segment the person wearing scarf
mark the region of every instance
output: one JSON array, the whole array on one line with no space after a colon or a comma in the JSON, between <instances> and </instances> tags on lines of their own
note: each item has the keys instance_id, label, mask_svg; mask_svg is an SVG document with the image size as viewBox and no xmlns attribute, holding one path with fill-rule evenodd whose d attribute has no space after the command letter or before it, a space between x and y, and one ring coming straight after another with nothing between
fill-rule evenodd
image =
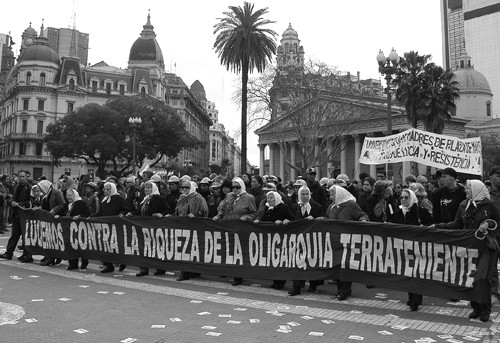
<instances>
[{"instance_id":1,"label":"person wearing scarf","mask_svg":"<svg viewBox=\"0 0 500 343\"><path fill-rule=\"evenodd\" d=\"M260 218L254 220L255 223L264 222L271 222L277 225L284 224L288 224L293 218L288 206L283 201L281 196L278 192L274 191L269 191L266 196L267 196L267 200L265 209L262 214ZM286 280L273 280L271 287L278 290L283 288L286 284Z\"/></svg>"},{"instance_id":2,"label":"person wearing scarf","mask_svg":"<svg viewBox=\"0 0 500 343\"><path fill-rule=\"evenodd\" d=\"M484 183L478 180L467 180L465 189L466 199L461 202L454 221L449 223L440 223L430 226L437 228L474 230L478 230L484 235L488 234L488 229L491 230L497 228L500 222L500 214L498 209L494 203L490 200L489 192ZM487 297L488 301L485 303L470 302L473 311L468 316L472 319L478 318L484 322L488 322L491 311L491 297ZM491 284L498 285L490 280L487 285L491 294ZM497 237L500 234L497 229L493 234ZM493 280L493 275L489 275L488 279Z\"/></svg>"},{"instance_id":3,"label":"person wearing scarf","mask_svg":"<svg viewBox=\"0 0 500 343\"><path fill-rule=\"evenodd\" d=\"M34 185L31 189L30 198L27 202L21 203L20 206L24 208L29 208L33 210L35 210L41 208L42 202L42 193L41 189L38 185Z\"/></svg>"},{"instance_id":4,"label":"person wearing scarf","mask_svg":"<svg viewBox=\"0 0 500 343\"><path fill-rule=\"evenodd\" d=\"M62 192L64 197L65 197L67 192L69 189L73 189L77 190L77 186L74 182L73 178L70 176L66 175L65 174L63 183L62 183L60 191Z\"/></svg>"},{"instance_id":5,"label":"person wearing scarf","mask_svg":"<svg viewBox=\"0 0 500 343\"><path fill-rule=\"evenodd\" d=\"M179 198L174 212L174 216L195 218L193 217L208 217L208 206L205 199L202 194L198 193L195 181L181 180L181 194ZM187 271L181 271L180 275L177 279L177 281L181 281L188 280L192 277L201 275L198 273L194 273Z\"/></svg>"},{"instance_id":6,"label":"person wearing scarf","mask_svg":"<svg viewBox=\"0 0 500 343\"><path fill-rule=\"evenodd\" d=\"M432 224L433 220L431 213L425 208L419 206L416 194L410 189L402 189L400 196L401 203L391 219L391 223L419 226ZM412 293L408 293L408 299L407 304L410 308L411 311L417 311L419 307L422 303L423 297L421 294Z\"/></svg>"},{"instance_id":7,"label":"person wearing scarf","mask_svg":"<svg viewBox=\"0 0 500 343\"><path fill-rule=\"evenodd\" d=\"M92 217L115 216L122 214L128 213L128 212L125 206L125 201L123 197L119 195L115 184L111 182L105 182L103 188L104 196L103 196L98 212L90 216ZM114 271L114 267L113 263L109 262L102 262L105 268L101 270L101 273L108 273ZM120 265L120 272L127 266L123 265Z\"/></svg>"},{"instance_id":8,"label":"person wearing scarf","mask_svg":"<svg viewBox=\"0 0 500 343\"><path fill-rule=\"evenodd\" d=\"M253 221L257 212L254 196L247 193L245 185L242 179L237 177L232 180L232 185L233 191L227 194L224 199L219 205L218 209L218 213L212 220L216 221L221 220L238 219L242 221ZM234 277L232 284L233 286L237 286L241 284L243 280L241 277Z\"/></svg>"},{"instance_id":9,"label":"person wearing scarf","mask_svg":"<svg viewBox=\"0 0 500 343\"><path fill-rule=\"evenodd\" d=\"M363 211L357 203L355 198L348 190L341 186L333 185L328 190L331 204L328 209L326 215L326 219L353 221L361 221L365 222L369 219L367 214ZM337 279L337 288L338 290L337 299L341 301L345 300L352 295L352 282Z\"/></svg>"},{"instance_id":10,"label":"person wearing scarf","mask_svg":"<svg viewBox=\"0 0 500 343\"><path fill-rule=\"evenodd\" d=\"M52 209L51 212L55 218L59 218L61 216L66 217L70 217L74 220L78 220L81 216L86 218L90 216L90 210L87 204L81 198L79 194L76 189L71 188L67 190L66 195L67 202ZM71 270L78 269L78 258L73 259L68 259L68 265L67 270ZM81 270L87 269L88 264L88 259L81 258Z\"/></svg>"},{"instance_id":11,"label":"person wearing scarf","mask_svg":"<svg viewBox=\"0 0 500 343\"><path fill-rule=\"evenodd\" d=\"M50 212L53 209L64 204L65 202L63 193L59 190L55 189L50 181L46 180L41 180L37 185L39 186L42 193L41 205L42 209ZM59 264L62 260L58 258L56 259L52 257L48 256L44 256L40 263L41 266L47 266Z\"/></svg>"},{"instance_id":12,"label":"person wearing scarf","mask_svg":"<svg viewBox=\"0 0 500 343\"><path fill-rule=\"evenodd\" d=\"M394 211L394 209L392 206L392 191L389 182L382 180L377 180L374 185L372 194L367 198L366 213L368 214L370 221L375 222L387 222L390 218Z\"/></svg>"},{"instance_id":13,"label":"person wearing scarf","mask_svg":"<svg viewBox=\"0 0 500 343\"><path fill-rule=\"evenodd\" d=\"M308 220L321 219L324 215L324 211L322 206L311 198L311 193L310 189L306 186L301 186L297 193L298 202L291 206L291 213L293 217L293 220L299 220L304 219ZM295 296L301 294L301 290L305 285L305 280L293 280L293 288L287 293L291 296ZM315 292L318 285L324 284L324 280L310 280L308 292Z\"/></svg>"}]
</instances>

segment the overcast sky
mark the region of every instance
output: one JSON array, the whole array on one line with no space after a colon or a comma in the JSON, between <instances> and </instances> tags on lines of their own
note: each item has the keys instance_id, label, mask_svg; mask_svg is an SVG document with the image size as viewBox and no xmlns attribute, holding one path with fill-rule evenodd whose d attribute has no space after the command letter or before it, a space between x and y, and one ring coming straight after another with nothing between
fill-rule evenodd
<instances>
[{"instance_id":1,"label":"overcast sky","mask_svg":"<svg viewBox=\"0 0 500 343\"><path fill-rule=\"evenodd\" d=\"M0 33L11 34L18 50L21 42L21 34L31 23L38 32L43 18L46 27L73 27L73 11L76 11L76 27L79 31L90 34L89 63L93 64L102 61L114 66L123 68L127 67L130 48L139 35L147 18L149 8L151 12L151 21L163 54L167 71L176 72L189 87L197 79L204 85L208 101L214 101L219 112L219 118L231 135L239 129L240 115L238 108L231 100L236 85L240 82L237 75L225 70L213 49L214 40L213 27L230 5L243 6L242 0L131 1L127 0L46 0L24 0L20 2L10 1L2 4L2 19L0 23ZM422 54L431 54L435 63L442 65L440 0L399 0L390 2L377 0L311 0L307 1L281 0L267 1L259 0L254 2L256 8L269 7L269 12L266 17L276 22L269 26L279 34L278 41L290 22L297 32L307 58L318 60L354 75L359 70L362 79L373 78L380 79L376 57L380 48L387 56L393 46L401 54L414 49ZM259 165L259 153L256 136L249 132L248 155L251 164Z\"/></svg>"}]
</instances>

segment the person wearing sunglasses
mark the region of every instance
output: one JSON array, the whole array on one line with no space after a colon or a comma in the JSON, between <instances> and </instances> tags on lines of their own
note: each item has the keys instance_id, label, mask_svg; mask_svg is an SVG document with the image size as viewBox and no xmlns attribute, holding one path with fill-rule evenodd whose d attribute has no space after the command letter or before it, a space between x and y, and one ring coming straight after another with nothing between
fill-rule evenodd
<instances>
[{"instance_id":1,"label":"person wearing sunglasses","mask_svg":"<svg viewBox=\"0 0 500 343\"><path fill-rule=\"evenodd\" d=\"M232 180L232 192L228 193L218 207L218 214L212 218L214 221L223 220L238 219L242 221L253 221L257 213L257 208L255 202L254 196L246 192L246 188L242 178L237 177ZM240 277L235 277L232 283L233 287L241 284L243 279Z\"/></svg>"},{"instance_id":2,"label":"person wearing sunglasses","mask_svg":"<svg viewBox=\"0 0 500 343\"><path fill-rule=\"evenodd\" d=\"M419 206L417 197L411 189L402 189L400 198L401 202L391 219L392 223L420 226L425 225L431 225L433 222L432 214L425 208ZM408 299L407 304L410 308L411 311L417 311L422 302L422 294L408 293Z\"/></svg>"}]
</instances>

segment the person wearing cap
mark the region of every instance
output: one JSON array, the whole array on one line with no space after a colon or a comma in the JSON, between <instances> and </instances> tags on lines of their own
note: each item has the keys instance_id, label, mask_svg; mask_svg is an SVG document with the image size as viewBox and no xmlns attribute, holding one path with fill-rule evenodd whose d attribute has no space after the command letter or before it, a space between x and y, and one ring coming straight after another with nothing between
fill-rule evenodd
<instances>
[{"instance_id":1,"label":"person wearing cap","mask_svg":"<svg viewBox=\"0 0 500 343\"><path fill-rule=\"evenodd\" d=\"M206 201L207 201L210 194L210 189L209 189L211 181L208 177L204 177L199 181L197 192L202 195L205 200Z\"/></svg>"},{"instance_id":2,"label":"person wearing cap","mask_svg":"<svg viewBox=\"0 0 500 343\"><path fill-rule=\"evenodd\" d=\"M144 197L144 193L142 191L142 187L136 185L135 178L136 177L132 176L127 178L125 183L127 194L126 192L125 206L129 212L134 213L138 212L140 207L140 203L141 203Z\"/></svg>"},{"instance_id":3,"label":"person wearing cap","mask_svg":"<svg viewBox=\"0 0 500 343\"><path fill-rule=\"evenodd\" d=\"M316 181L316 168L308 168L306 171L306 179L307 185L311 193L311 198L322 206L324 211L326 210L328 203L328 199L327 194L325 188L320 185L318 181Z\"/></svg>"},{"instance_id":4,"label":"person wearing cap","mask_svg":"<svg viewBox=\"0 0 500 343\"><path fill-rule=\"evenodd\" d=\"M497 235L499 233L493 233L489 230L496 230L500 224L500 213L495 205L490 198L490 195L484 183L479 180L467 180L465 190L467 198L460 203L455 217L452 222L438 222L430 227L449 229L459 229L472 230L476 231L476 237L479 235L485 236L489 233ZM469 318L474 319L478 318L484 322L488 322L491 311L491 298L489 295L485 303L479 303L471 301L471 305L473 312L469 314ZM491 269L492 275L487 276L489 280L493 280L493 282L485 282L486 286L491 294L491 285L497 286L493 278L493 269ZM495 255L494 261L498 260ZM490 249L485 245L485 249ZM489 253L492 254L491 248ZM442 172L445 173L446 169Z\"/></svg>"},{"instance_id":5,"label":"person wearing cap","mask_svg":"<svg viewBox=\"0 0 500 343\"><path fill-rule=\"evenodd\" d=\"M436 174L439 174L439 178L442 186L435 192L433 202L433 214L435 223L445 223L452 222L455 218L461 202L466 199L466 195L464 187L458 184L457 183L457 172L452 168L446 168Z\"/></svg>"},{"instance_id":6,"label":"person wearing cap","mask_svg":"<svg viewBox=\"0 0 500 343\"><path fill-rule=\"evenodd\" d=\"M493 166L489 172L490 182L491 180L490 193L490 198L494 204L498 207L500 212L500 166Z\"/></svg>"},{"instance_id":7,"label":"person wearing cap","mask_svg":"<svg viewBox=\"0 0 500 343\"><path fill-rule=\"evenodd\" d=\"M179 197L180 197L180 181L179 177L173 175L167 180L167 184L168 192L166 196L166 199L168 206L167 214L173 214Z\"/></svg>"},{"instance_id":8,"label":"person wearing cap","mask_svg":"<svg viewBox=\"0 0 500 343\"><path fill-rule=\"evenodd\" d=\"M227 194L224 199L220 204L218 208L218 214L212 218L214 221L223 220L238 219L244 221L254 221L257 211L254 197L250 194L246 192L246 188L242 179L237 177L232 180L232 185L233 191ZM240 277L235 277L231 285L236 286L241 284L243 279Z\"/></svg>"},{"instance_id":9,"label":"person wearing cap","mask_svg":"<svg viewBox=\"0 0 500 343\"><path fill-rule=\"evenodd\" d=\"M207 203L208 207L208 218L212 218L217 215L218 211L218 207L221 201L223 200L224 196L221 189L222 183L217 180L216 180L211 184L210 189L210 195L209 195Z\"/></svg>"},{"instance_id":10,"label":"person wearing cap","mask_svg":"<svg viewBox=\"0 0 500 343\"><path fill-rule=\"evenodd\" d=\"M83 192L81 196L82 200L89 206L90 213L91 215L97 213L99 208L99 200L96 193L97 189L97 184L94 182L86 182L88 183L84 184L82 188Z\"/></svg>"}]
</instances>

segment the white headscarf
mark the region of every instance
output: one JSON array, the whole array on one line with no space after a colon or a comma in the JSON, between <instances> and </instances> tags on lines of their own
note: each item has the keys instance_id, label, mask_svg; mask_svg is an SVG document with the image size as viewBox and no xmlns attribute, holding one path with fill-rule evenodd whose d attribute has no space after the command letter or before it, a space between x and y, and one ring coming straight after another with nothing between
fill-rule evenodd
<instances>
[{"instance_id":1,"label":"white headscarf","mask_svg":"<svg viewBox=\"0 0 500 343\"><path fill-rule=\"evenodd\" d=\"M43 180L39 182L38 185L44 194L44 198L46 198L48 195L50 191L50 190L53 186L51 182L47 180Z\"/></svg>"},{"instance_id":2,"label":"white headscarf","mask_svg":"<svg viewBox=\"0 0 500 343\"><path fill-rule=\"evenodd\" d=\"M159 190L155 182L151 181L148 181L143 185L150 184L152 189L151 194L148 195L144 197L144 198L141 202L142 205L143 203L154 195L160 195Z\"/></svg>"},{"instance_id":3,"label":"white headscarf","mask_svg":"<svg viewBox=\"0 0 500 343\"><path fill-rule=\"evenodd\" d=\"M196 183L197 182L192 181L188 181L190 182L190 189L188 195L193 193L197 191L196 190L198 187Z\"/></svg>"},{"instance_id":4,"label":"white headscarf","mask_svg":"<svg viewBox=\"0 0 500 343\"><path fill-rule=\"evenodd\" d=\"M309 188L306 186L301 186L298 191L297 193L298 195L298 203L301 209L302 216L303 215L305 215L305 213L310 213L311 211L311 207L310 202L311 196ZM302 202L302 199L300 195L303 191L309 191L309 196L306 203Z\"/></svg>"},{"instance_id":5,"label":"white headscarf","mask_svg":"<svg viewBox=\"0 0 500 343\"><path fill-rule=\"evenodd\" d=\"M235 194L237 198L238 199L242 194L246 193L246 188L244 182L241 178L237 177L236 177L231 181L237 183L241 186L241 190L239 194L237 195Z\"/></svg>"},{"instance_id":6,"label":"white headscarf","mask_svg":"<svg viewBox=\"0 0 500 343\"><path fill-rule=\"evenodd\" d=\"M67 190L67 194L69 192L73 192L74 194L74 199L73 201L68 203L68 212L70 212L71 211L73 207L75 202L82 199L77 190L71 188Z\"/></svg>"},{"instance_id":7,"label":"white headscarf","mask_svg":"<svg viewBox=\"0 0 500 343\"><path fill-rule=\"evenodd\" d=\"M473 206L477 208L477 203L485 199L485 198L490 199L490 195L488 190L485 184L479 180L467 180L466 185L471 188L471 199L468 199L466 210L472 205Z\"/></svg>"},{"instance_id":8,"label":"white headscarf","mask_svg":"<svg viewBox=\"0 0 500 343\"><path fill-rule=\"evenodd\" d=\"M334 206L338 206L348 201L356 201L356 199L351 193L341 186L338 186L334 185L329 188L329 191L334 190L335 192L334 202Z\"/></svg>"},{"instance_id":9,"label":"white headscarf","mask_svg":"<svg viewBox=\"0 0 500 343\"><path fill-rule=\"evenodd\" d=\"M416 195L414 191L410 189L403 189L401 193L402 195L405 191L406 192L409 194L409 206L403 206L402 203L399 207L402 211L405 216L406 214L406 213L410 211L410 209L413 205L418 203L418 200Z\"/></svg>"},{"instance_id":10,"label":"white headscarf","mask_svg":"<svg viewBox=\"0 0 500 343\"><path fill-rule=\"evenodd\" d=\"M112 195L119 195L117 191L116 185L114 183L110 182L106 182L104 185L105 188L108 184L110 186L111 190L111 192L109 196L104 196L102 201L100 202L104 203L105 202L110 203Z\"/></svg>"},{"instance_id":11,"label":"white headscarf","mask_svg":"<svg viewBox=\"0 0 500 343\"><path fill-rule=\"evenodd\" d=\"M269 191L267 194L267 195L272 194L274 198L275 202L274 206L270 206L269 202L266 202L266 205L269 209L270 210L272 209L281 203L283 203L281 195L277 192L273 191Z\"/></svg>"}]
</instances>

